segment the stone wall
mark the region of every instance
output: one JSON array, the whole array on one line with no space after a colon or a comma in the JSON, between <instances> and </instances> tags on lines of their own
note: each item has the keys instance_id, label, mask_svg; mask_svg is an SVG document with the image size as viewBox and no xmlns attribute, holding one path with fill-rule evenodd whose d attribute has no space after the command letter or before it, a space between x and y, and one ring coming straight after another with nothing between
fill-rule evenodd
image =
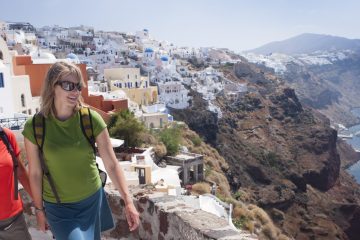
<instances>
[{"instance_id":1,"label":"stone wall","mask_svg":"<svg viewBox=\"0 0 360 240\"><path fill-rule=\"evenodd\" d=\"M179 197L164 195L163 193L147 191L145 194L143 190L138 189L138 192L134 194L135 198L135 205L140 213L140 218L141 222L139 228L133 232L129 232L124 212L124 202L117 191L106 188L107 196L113 215L115 222L115 228L102 234L104 239L144 239L148 240L153 239L183 239L195 240L204 239L257 239L256 237L245 232L237 231L231 228L225 219L203 211L192 206L191 201L186 198L196 198L193 196L179 196ZM32 228L36 226L35 217L30 208L30 199L22 190L27 221Z\"/></svg>"},{"instance_id":2,"label":"stone wall","mask_svg":"<svg viewBox=\"0 0 360 240\"><path fill-rule=\"evenodd\" d=\"M229 239L230 235L232 239L242 239L240 233L230 228L226 220L198 209L193 208L186 203L185 196L177 197L164 195L160 193L140 194L137 199L136 206L141 215L141 223L139 229L133 233L129 232L125 218L124 211L124 203L117 193L112 191L107 191L109 203L112 209L116 224L116 228L105 235L113 238L142 239Z\"/></svg>"}]
</instances>

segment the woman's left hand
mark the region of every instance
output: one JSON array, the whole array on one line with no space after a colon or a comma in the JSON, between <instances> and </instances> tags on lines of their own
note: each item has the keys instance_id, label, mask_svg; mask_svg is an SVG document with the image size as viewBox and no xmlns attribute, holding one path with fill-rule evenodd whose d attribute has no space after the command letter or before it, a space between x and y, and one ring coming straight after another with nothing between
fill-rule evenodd
<instances>
[{"instance_id":1,"label":"woman's left hand","mask_svg":"<svg viewBox=\"0 0 360 240\"><path fill-rule=\"evenodd\" d=\"M125 206L125 213L127 221L129 226L129 230L132 231L134 231L139 225L139 214L135 207L133 203L130 203Z\"/></svg>"}]
</instances>

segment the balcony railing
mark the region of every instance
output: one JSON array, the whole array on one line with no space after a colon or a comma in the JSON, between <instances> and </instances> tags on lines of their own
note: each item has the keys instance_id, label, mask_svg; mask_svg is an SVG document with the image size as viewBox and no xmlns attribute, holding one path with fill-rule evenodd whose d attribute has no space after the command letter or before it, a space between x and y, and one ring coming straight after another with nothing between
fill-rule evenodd
<instances>
[{"instance_id":1,"label":"balcony railing","mask_svg":"<svg viewBox=\"0 0 360 240\"><path fill-rule=\"evenodd\" d=\"M16 118L0 118L0 125L3 127L10 128L8 129L14 130L18 130L24 128L25 123L28 118L26 117L20 117Z\"/></svg>"}]
</instances>

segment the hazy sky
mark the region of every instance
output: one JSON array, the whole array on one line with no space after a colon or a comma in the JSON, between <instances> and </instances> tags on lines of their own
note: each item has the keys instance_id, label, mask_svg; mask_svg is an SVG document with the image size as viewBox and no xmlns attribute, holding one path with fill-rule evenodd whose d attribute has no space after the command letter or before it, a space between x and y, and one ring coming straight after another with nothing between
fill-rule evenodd
<instances>
[{"instance_id":1,"label":"hazy sky","mask_svg":"<svg viewBox=\"0 0 360 240\"><path fill-rule=\"evenodd\" d=\"M354 0L219 0L100 0L1 0L0 7L0 20L11 21L26 21L37 27L56 24L65 27L83 25L92 26L97 30L114 30L128 32L133 32L146 28L155 39L162 40L167 40L179 46L207 46L226 47L236 51L255 48L272 41L284 40L302 33L320 33L352 38L360 38L360 0Z\"/></svg>"}]
</instances>

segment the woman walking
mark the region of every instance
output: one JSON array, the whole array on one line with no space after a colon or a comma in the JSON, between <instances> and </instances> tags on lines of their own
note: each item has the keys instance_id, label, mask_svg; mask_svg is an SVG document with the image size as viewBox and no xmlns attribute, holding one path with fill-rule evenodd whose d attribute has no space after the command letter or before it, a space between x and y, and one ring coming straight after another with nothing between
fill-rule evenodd
<instances>
[{"instance_id":1,"label":"woman walking","mask_svg":"<svg viewBox=\"0 0 360 240\"><path fill-rule=\"evenodd\" d=\"M28 120L24 129L25 145L29 163L30 182L34 201L39 230L45 231L46 221L48 221L55 238L61 240L100 239L100 232L113 227L113 220L108 206L95 160L93 148L84 134L80 112L82 107L81 90L84 85L83 79L80 69L75 65L65 62L57 62L51 66L44 81L40 100L41 100L40 116L44 121L41 126L35 122L36 116ZM139 215L134 205L126 184L124 174L115 156L105 123L99 114L89 109L89 115L94 137L97 145L100 156L109 175L125 202L125 211L130 230L135 230L139 223ZM35 131L40 127L43 131L42 137Z\"/></svg>"}]
</instances>

